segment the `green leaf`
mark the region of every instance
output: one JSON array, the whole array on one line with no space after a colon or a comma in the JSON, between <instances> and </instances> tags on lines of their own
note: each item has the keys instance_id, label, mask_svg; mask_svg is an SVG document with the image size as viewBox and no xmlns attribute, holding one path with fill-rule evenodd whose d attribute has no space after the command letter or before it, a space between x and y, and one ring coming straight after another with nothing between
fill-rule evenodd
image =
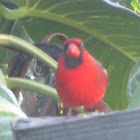
<instances>
[{"instance_id":1,"label":"green leaf","mask_svg":"<svg viewBox=\"0 0 140 140\"><path fill-rule=\"evenodd\" d=\"M17 36L31 43L35 43L34 42L29 35L26 30L24 26L21 21L22 20L15 20L15 21L12 27L11 34L12 35Z\"/></svg>"},{"instance_id":2,"label":"green leaf","mask_svg":"<svg viewBox=\"0 0 140 140\"><path fill-rule=\"evenodd\" d=\"M15 3L21 6L26 6L29 2L30 1L24 0L13 0Z\"/></svg>"},{"instance_id":3,"label":"green leaf","mask_svg":"<svg viewBox=\"0 0 140 140\"><path fill-rule=\"evenodd\" d=\"M128 106L128 109L139 108L140 106L140 85L138 85L138 86L133 94L135 94L131 97L131 101L130 99Z\"/></svg>"},{"instance_id":4,"label":"green leaf","mask_svg":"<svg viewBox=\"0 0 140 140\"><path fill-rule=\"evenodd\" d=\"M23 118L26 117L26 116L19 107L16 106L6 100L0 96L0 117L19 117Z\"/></svg>"},{"instance_id":5,"label":"green leaf","mask_svg":"<svg viewBox=\"0 0 140 140\"><path fill-rule=\"evenodd\" d=\"M17 36L31 43L34 43L30 36L28 34L25 28L24 27L24 26L20 20L15 20L15 21L11 29L11 30L10 34L16 36ZM14 51L11 50L13 49L5 49L6 51L6 62L9 62L10 59L18 53Z\"/></svg>"},{"instance_id":6,"label":"green leaf","mask_svg":"<svg viewBox=\"0 0 140 140\"><path fill-rule=\"evenodd\" d=\"M0 72L0 96L1 100L4 99L5 99L16 105L18 108L18 103L16 99L11 90L8 89L6 83L4 79L1 70Z\"/></svg>"},{"instance_id":7,"label":"green leaf","mask_svg":"<svg viewBox=\"0 0 140 140\"><path fill-rule=\"evenodd\" d=\"M14 104L18 107L18 103L16 99L11 90L10 90L5 86L0 86L0 97L1 97L8 100L9 101Z\"/></svg>"},{"instance_id":8,"label":"green leaf","mask_svg":"<svg viewBox=\"0 0 140 140\"><path fill-rule=\"evenodd\" d=\"M20 110L22 109L16 108L18 107L14 105L6 100L4 100L0 95L0 127L1 125L0 130L0 139L5 140L12 140L13 138L10 125L11 120L16 119L20 117L21 118L26 118L26 115Z\"/></svg>"},{"instance_id":9,"label":"green leaf","mask_svg":"<svg viewBox=\"0 0 140 140\"><path fill-rule=\"evenodd\" d=\"M22 24L20 20L10 21L2 19L2 22L0 24L0 33L10 34L23 38L23 39L29 41L27 42L33 43L33 41L30 37L26 31L26 30ZM11 49L0 48L0 64L7 64L9 61L17 52L10 50Z\"/></svg>"},{"instance_id":10,"label":"green leaf","mask_svg":"<svg viewBox=\"0 0 140 140\"><path fill-rule=\"evenodd\" d=\"M118 4L122 5L131 9L132 9L131 2L131 0L110 0L117 3Z\"/></svg>"},{"instance_id":11,"label":"green leaf","mask_svg":"<svg viewBox=\"0 0 140 140\"><path fill-rule=\"evenodd\" d=\"M140 106L140 59L134 66L132 70L131 71L129 78L128 84L127 87L128 101L129 101L128 108L135 108Z\"/></svg>"},{"instance_id":12,"label":"green leaf","mask_svg":"<svg viewBox=\"0 0 140 140\"><path fill-rule=\"evenodd\" d=\"M48 17L42 17L46 19L38 19L36 18L29 21L24 20L23 22L27 31L33 39L38 41L47 34L55 32L62 32L66 34L71 37L77 37L83 39L85 44L86 49L102 63L107 69L109 73L110 83L104 100L110 105L112 109L122 109L127 108L127 100L126 89L129 73L131 69L137 60L139 56L139 52L140 50L139 46L140 42L139 37L139 30L138 30L140 22L138 16L134 14L134 12L128 9L110 2L109 5L99 0L94 2L89 0L88 2L80 0L78 1L67 1L60 3L55 2L54 7L53 4L48 7ZM53 14L54 19L50 18L49 13ZM32 34L35 30L38 34Z\"/></svg>"},{"instance_id":13,"label":"green leaf","mask_svg":"<svg viewBox=\"0 0 140 140\"><path fill-rule=\"evenodd\" d=\"M27 53L33 57L37 58L38 59L43 62L45 62L43 63L49 66L53 69L56 70L57 66L57 62L52 58L49 56L44 52L39 49L35 46L31 44L26 41L19 38L11 35L11 36L3 34L1 34L0 37L0 45L3 45L3 47L7 47L8 46L12 48L13 47L19 50L21 50Z\"/></svg>"},{"instance_id":14,"label":"green leaf","mask_svg":"<svg viewBox=\"0 0 140 140\"><path fill-rule=\"evenodd\" d=\"M0 70L0 127L1 125L0 130L0 139L5 140L12 140L13 138L10 125L10 121L15 118L21 117L22 118L26 118L26 116L23 112L18 105L14 95L13 94L7 87L4 79L3 78L2 72Z\"/></svg>"},{"instance_id":15,"label":"green leaf","mask_svg":"<svg viewBox=\"0 0 140 140\"><path fill-rule=\"evenodd\" d=\"M10 117L0 117L0 127L1 125L0 130L0 139L3 140L13 140L12 131L11 130L10 121L14 118Z\"/></svg>"},{"instance_id":16,"label":"green leaf","mask_svg":"<svg viewBox=\"0 0 140 140\"><path fill-rule=\"evenodd\" d=\"M0 33L10 34L12 28L14 23L14 21L10 21L2 19L2 21L0 23ZM9 56L10 53L8 53L8 50L4 48L0 48L0 64L7 64L8 60L12 57L9 57L12 55Z\"/></svg>"},{"instance_id":17,"label":"green leaf","mask_svg":"<svg viewBox=\"0 0 140 140\"><path fill-rule=\"evenodd\" d=\"M136 10L140 11L140 5L138 1L139 0L132 0L131 3L131 4Z\"/></svg>"},{"instance_id":18,"label":"green leaf","mask_svg":"<svg viewBox=\"0 0 140 140\"><path fill-rule=\"evenodd\" d=\"M140 21L139 16L132 11L120 5L115 4L109 0L76 0L62 0L58 1L54 0L37 0L25 1L17 0L14 1L22 5L19 9L10 10L0 5L0 9L1 11L0 15L8 19L16 19L29 16L21 20L24 23L26 31L27 31L33 40L38 41L44 37L47 34L55 32L62 32L66 34L71 37L77 37L83 39L85 46L91 54L95 56L107 69L109 73L110 80L110 84L108 88L107 93L105 97L105 101L110 105L112 109L123 109L127 108L127 100L126 89L128 78L129 73L131 69L138 59L140 55L140 49L139 45L140 43L140 39L139 35L140 31L139 29Z\"/></svg>"},{"instance_id":19,"label":"green leaf","mask_svg":"<svg viewBox=\"0 0 140 140\"><path fill-rule=\"evenodd\" d=\"M6 79L6 82L9 88L14 88L27 89L41 94L47 96L56 100L60 101L59 97L58 96L57 91L53 88L44 84L40 83L39 83L35 81L30 80L21 78L10 78Z\"/></svg>"},{"instance_id":20,"label":"green leaf","mask_svg":"<svg viewBox=\"0 0 140 140\"><path fill-rule=\"evenodd\" d=\"M6 83L3 77L2 71L0 69L0 86L6 86Z\"/></svg>"}]
</instances>

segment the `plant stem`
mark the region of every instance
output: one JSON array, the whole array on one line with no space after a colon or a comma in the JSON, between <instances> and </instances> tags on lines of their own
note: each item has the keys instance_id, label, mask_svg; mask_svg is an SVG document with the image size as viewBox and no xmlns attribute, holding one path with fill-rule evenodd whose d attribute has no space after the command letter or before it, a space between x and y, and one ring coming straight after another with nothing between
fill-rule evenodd
<instances>
[{"instance_id":1,"label":"plant stem","mask_svg":"<svg viewBox=\"0 0 140 140\"><path fill-rule=\"evenodd\" d=\"M61 101L58 95L56 90L53 88L49 86L45 85L41 83L39 83L35 81L25 79L19 78L6 78L5 80L8 87L9 88L17 88L22 89L20 88L30 90L36 92L37 94L39 93L46 96L56 100L59 101ZM78 107L80 108L74 109L81 113L85 113L84 109L82 107Z\"/></svg>"},{"instance_id":2,"label":"plant stem","mask_svg":"<svg viewBox=\"0 0 140 140\"><path fill-rule=\"evenodd\" d=\"M17 37L11 35L1 34L0 35L0 47L7 47L12 49L13 47L17 49L17 50L21 50L29 54L33 57L41 61L45 64L52 68L54 70L56 70L57 66L57 62L53 59L50 57L45 53L41 50L31 44L24 40Z\"/></svg>"},{"instance_id":3,"label":"plant stem","mask_svg":"<svg viewBox=\"0 0 140 140\"><path fill-rule=\"evenodd\" d=\"M7 78L6 80L5 78L8 88L19 88L30 90L41 94L49 97L58 101L60 101L60 97L59 99L57 92L54 88L51 87L38 82L30 80L19 78Z\"/></svg>"}]
</instances>

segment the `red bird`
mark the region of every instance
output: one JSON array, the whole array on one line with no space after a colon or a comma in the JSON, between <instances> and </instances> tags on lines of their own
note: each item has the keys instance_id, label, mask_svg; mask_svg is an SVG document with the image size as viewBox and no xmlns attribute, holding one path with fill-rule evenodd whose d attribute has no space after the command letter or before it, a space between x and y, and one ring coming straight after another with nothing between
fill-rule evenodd
<instances>
[{"instance_id":1,"label":"red bird","mask_svg":"<svg viewBox=\"0 0 140 140\"><path fill-rule=\"evenodd\" d=\"M82 42L80 39L72 38L71 39L67 39L64 43L64 50L60 57L59 61L58 62L58 66L56 74L56 88L59 95L61 99L66 106L71 108L75 108L80 106L84 106L86 108L91 107L103 98L108 84L108 76L107 72L97 60L86 51Z\"/></svg>"}]
</instances>

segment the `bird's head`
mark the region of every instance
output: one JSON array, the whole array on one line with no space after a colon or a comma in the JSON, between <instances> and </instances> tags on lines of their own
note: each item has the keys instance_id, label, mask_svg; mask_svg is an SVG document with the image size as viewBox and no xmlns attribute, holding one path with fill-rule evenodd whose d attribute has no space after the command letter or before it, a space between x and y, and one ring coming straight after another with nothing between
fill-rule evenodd
<instances>
[{"instance_id":1,"label":"bird's head","mask_svg":"<svg viewBox=\"0 0 140 140\"><path fill-rule=\"evenodd\" d=\"M70 68L70 69L78 67L81 63L82 64L83 61L82 52L84 48L84 46L82 40L75 38L70 38L72 39L67 39L64 43L64 59L66 67Z\"/></svg>"},{"instance_id":2,"label":"bird's head","mask_svg":"<svg viewBox=\"0 0 140 140\"><path fill-rule=\"evenodd\" d=\"M80 56L80 55L82 52L83 48L83 44L82 40L75 38L70 38L72 39L67 39L64 43L64 53L65 53L67 57L75 57L75 58Z\"/></svg>"}]
</instances>

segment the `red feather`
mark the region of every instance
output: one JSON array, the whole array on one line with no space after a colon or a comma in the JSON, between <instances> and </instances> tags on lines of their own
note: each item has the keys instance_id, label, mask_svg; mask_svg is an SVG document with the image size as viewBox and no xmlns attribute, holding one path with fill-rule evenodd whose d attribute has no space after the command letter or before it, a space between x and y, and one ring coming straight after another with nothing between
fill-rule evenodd
<instances>
[{"instance_id":1,"label":"red feather","mask_svg":"<svg viewBox=\"0 0 140 140\"><path fill-rule=\"evenodd\" d=\"M56 88L61 99L65 105L69 107L74 108L81 106L90 107L97 103L99 101L103 98L108 84L108 76L106 71L98 61L93 57L85 50L82 51L83 55L83 63L77 67L73 69L70 69L65 66L64 61L64 54L62 54L58 63L58 68L56 74Z\"/></svg>"}]
</instances>

